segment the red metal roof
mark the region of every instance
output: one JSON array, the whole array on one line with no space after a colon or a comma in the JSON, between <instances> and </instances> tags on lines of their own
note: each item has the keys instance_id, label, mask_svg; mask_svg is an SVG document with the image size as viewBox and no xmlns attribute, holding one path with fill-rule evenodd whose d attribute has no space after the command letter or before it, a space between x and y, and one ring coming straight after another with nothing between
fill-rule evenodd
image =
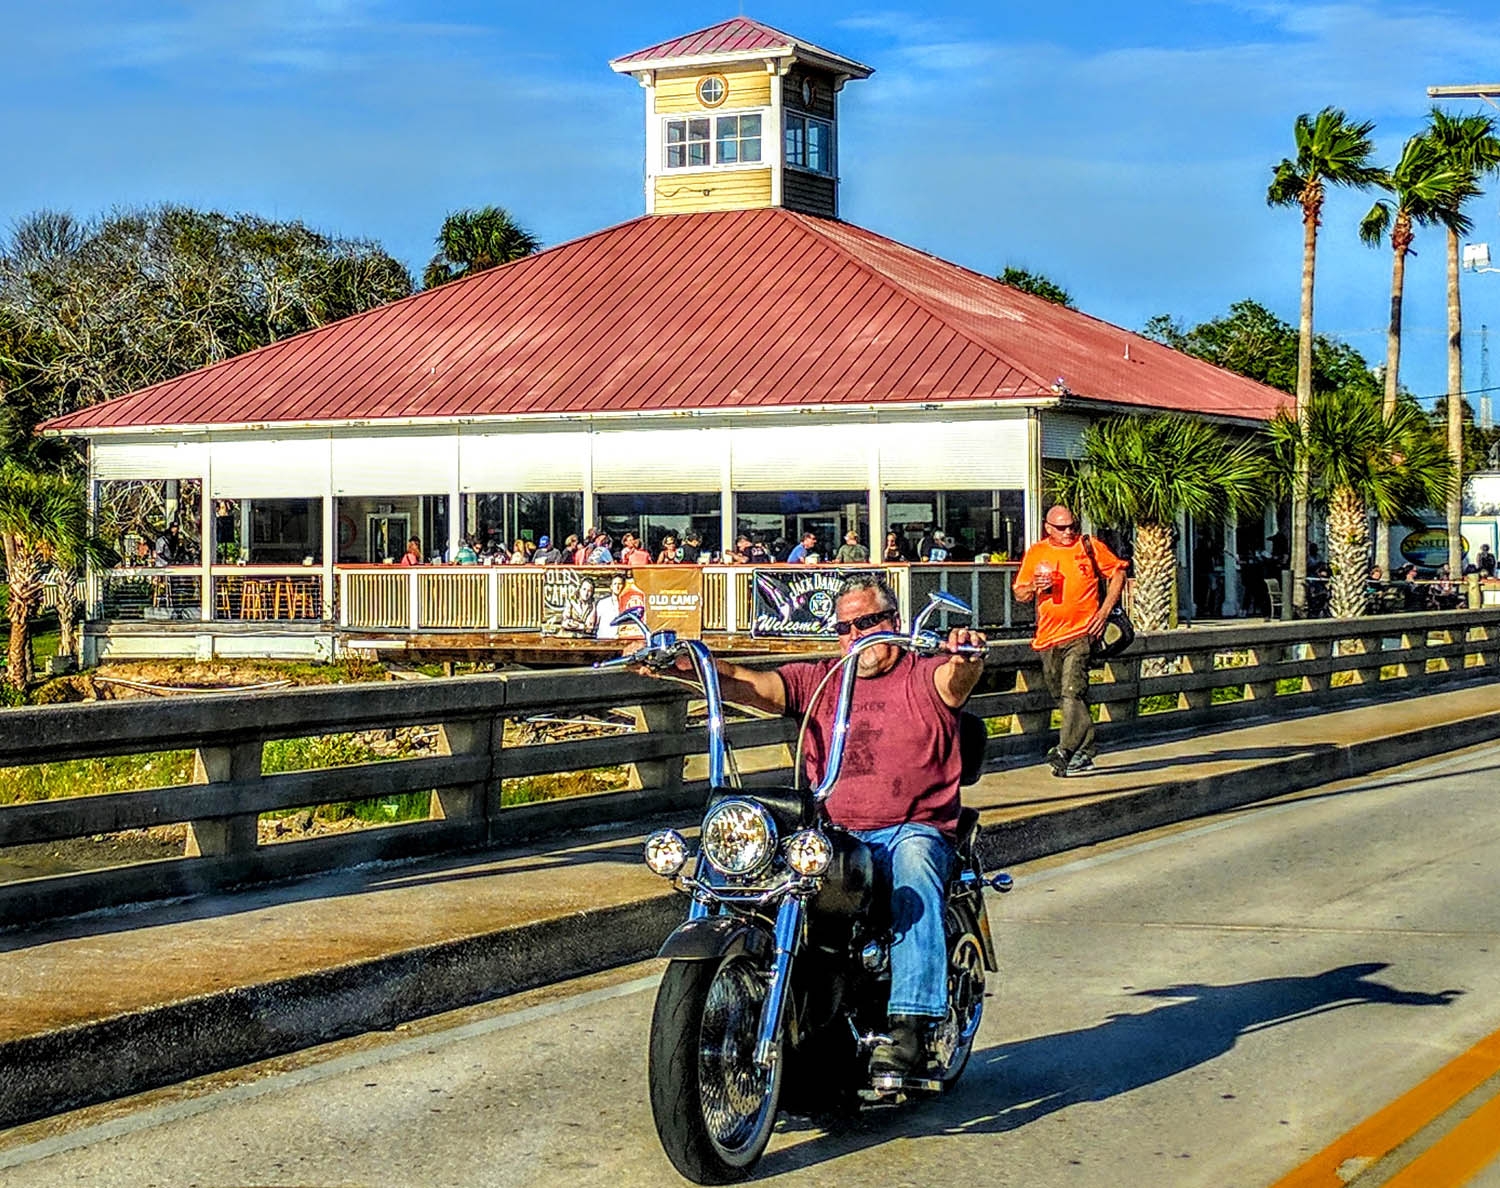
<instances>
[{"instance_id":1,"label":"red metal roof","mask_svg":"<svg viewBox=\"0 0 1500 1188\"><path fill-rule=\"evenodd\" d=\"M870 68L757 21L741 16L717 24L614 59L610 65L618 72L666 61L722 55L727 57L761 52L784 53L800 51L847 67L860 78L872 73Z\"/></svg>"},{"instance_id":2,"label":"red metal roof","mask_svg":"<svg viewBox=\"0 0 1500 1188\"><path fill-rule=\"evenodd\" d=\"M325 423L688 409L776 408L1030 398L1062 393L1078 400L1260 419L1272 415L1284 394L1078 312L1063 308L849 224L771 209L642 217L458 282L453 282L46 423L48 429L76 432L105 428Z\"/></svg>"}]
</instances>

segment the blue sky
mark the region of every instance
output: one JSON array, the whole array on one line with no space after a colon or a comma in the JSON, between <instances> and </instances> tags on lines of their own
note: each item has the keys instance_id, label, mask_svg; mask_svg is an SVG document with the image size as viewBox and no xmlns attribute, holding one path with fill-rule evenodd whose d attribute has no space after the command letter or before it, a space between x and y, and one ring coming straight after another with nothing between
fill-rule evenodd
<instances>
[{"instance_id":1,"label":"blue sky","mask_svg":"<svg viewBox=\"0 0 1500 1188\"><path fill-rule=\"evenodd\" d=\"M1332 103L1375 123L1384 160L1424 121L1427 84L1500 82L1500 6L1477 0L1435 4L1234 2L990 2L939 0L907 8L748 0L747 14L871 64L878 73L843 92L843 217L988 274L1012 263L1043 272L1070 288L1082 309L1134 330L1156 312L1201 321L1250 296L1295 321L1301 245L1298 213L1264 205L1271 164L1290 152L1293 117ZM375 238L419 273L446 211L498 202L551 244L640 214L644 99L635 82L609 72L607 59L736 14L738 3L534 3L396 0L0 0L5 39L0 45L0 223L46 206L88 216L115 206L168 201L303 220L329 232ZM1317 324L1382 362L1391 258L1359 244L1354 228L1370 197L1334 193L1320 243ZM1422 396L1444 389L1442 239L1428 232L1409 270L1403 381ZM1491 384L1500 384L1500 275L1465 277L1466 389L1479 387L1479 324L1494 330ZM1475 235L1500 253L1500 216L1494 191L1474 203Z\"/></svg>"}]
</instances>

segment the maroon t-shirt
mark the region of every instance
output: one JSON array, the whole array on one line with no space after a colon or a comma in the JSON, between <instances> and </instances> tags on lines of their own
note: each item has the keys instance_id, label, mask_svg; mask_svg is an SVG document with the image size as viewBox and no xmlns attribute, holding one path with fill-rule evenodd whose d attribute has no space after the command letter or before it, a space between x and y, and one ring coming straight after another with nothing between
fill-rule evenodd
<instances>
[{"instance_id":1,"label":"maroon t-shirt","mask_svg":"<svg viewBox=\"0 0 1500 1188\"><path fill-rule=\"evenodd\" d=\"M851 830L880 829L908 822L927 823L954 834L960 807L959 790L961 763L958 742L959 712L943 702L934 685L934 670L946 661L945 657L917 658L905 652L893 669L883 675L857 680L841 774L826 805L831 820ZM804 747L807 777L815 787L823 771L838 698L838 681L836 677L819 697ZM787 712L800 720L814 690L836 660L787 664L779 669L786 692Z\"/></svg>"}]
</instances>

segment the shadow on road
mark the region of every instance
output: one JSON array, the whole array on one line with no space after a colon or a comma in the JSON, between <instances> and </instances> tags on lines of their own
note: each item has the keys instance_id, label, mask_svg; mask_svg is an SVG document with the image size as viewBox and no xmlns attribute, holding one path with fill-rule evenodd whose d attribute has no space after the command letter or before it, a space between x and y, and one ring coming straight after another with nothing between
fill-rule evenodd
<instances>
[{"instance_id":1,"label":"shadow on road","mask_svg":"<svg viewBox=\"0 0 1500 1188\"><path fill-rule=\"evenodd\" d=\"M1272 978L1226 985L1186 984L1136 992L1140 998L1173 1000L1141 1013L1115 1014L1095 1026L1003 1044L976 1052L957 1088L950 1095L927 1104L866 1112L846 1127L768 1154L758 1168L763 1177L814 1166L836 1157L897 1139L950 1134L990 1134L1007 1132L1078 1103L1105 1100L1182 1073L1231 1050L1240 1037L1303 1018L1359 1005L1446 1007L1461 991L1424 992L1400 990L1371 979L1387 965L1373 962L1339 967L1313 976ZM781 1123L785 1132L819 1128L794 1117Z\"/></svg>"}]
</instances>

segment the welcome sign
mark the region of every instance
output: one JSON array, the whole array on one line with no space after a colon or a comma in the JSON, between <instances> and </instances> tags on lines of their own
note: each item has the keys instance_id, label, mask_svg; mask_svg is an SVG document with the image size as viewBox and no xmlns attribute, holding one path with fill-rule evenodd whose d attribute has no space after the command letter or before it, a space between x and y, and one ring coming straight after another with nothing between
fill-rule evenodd
<instances>
[{"instance_id":1,"label":"welcome sign","mask_svg":"<svg viewBox=\"0 0 1500 1188\"><path fill-rule=\"evenodd\" d=\"M810 567L800 568L753 570L753 618L751 634L756 637L836 638L835 626L837 594L845 579L856 574L883 576L880 570Z\"/></svg>"}]
</instances>

